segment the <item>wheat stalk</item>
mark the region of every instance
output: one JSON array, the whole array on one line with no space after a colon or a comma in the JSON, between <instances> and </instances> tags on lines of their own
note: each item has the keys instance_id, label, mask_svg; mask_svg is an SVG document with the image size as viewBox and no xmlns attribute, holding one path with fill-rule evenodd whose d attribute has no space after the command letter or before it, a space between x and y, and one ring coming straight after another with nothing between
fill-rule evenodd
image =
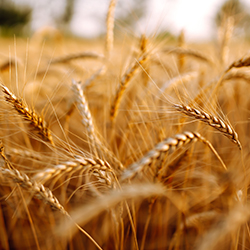
<instances>
[{"instance_id":1,"label":"wheat stalk","mask_svg":"<svg viewBox=\"0 0 250 250\"><path fill-rule=\"evenodd\" d=\"M123 173L120 180L124 181L132 178L139 174L141 172L142 172L144 167L146 166L150 166L153 162L155 160L160 159L162 155L167 153L168 152L173 151L182 146L185 145L189 144L198 140L208 145L210 148L216 155L220 161L223 167L226 169L225 165L216 152L209 141L196 132L183 132L185 133L175 135L173 138L168 138L159 143L150 151L138 161L130 165ZM158 169L158 173L159 171L161 169Z\"/></svg>"},{"instance_id":2,"label":"wheat stalk","mask_svg":"<svg viewBox=\"0 0 250 250\"><path fill-rule=\"evenodd\" d=\"M34 109L32 110L25 104L23 100L18 98L5 86L1 84L2 90L5 95L5 100L14 107L14 108L25 120L29 122L31 127L36 131L37 131L40 136L48 141L53 145L55 145L54 144L50 129L48 127L44 119L39 115L38 115Z\"/></svg>"},{"instance_id":3,"label":"wheat stalk","mask_svg":"<svg viewBox=\"0 0 250 250\"><path fill-rule=\"evenodd\" d=\"M174 106L173 106L176 110L181 112L188 116L192 117L206 123L207 124L221 132L233 142L237 144L240 150L242 149L241 144L238 138L238 135L230 124L215 116L214 116L196 108L193 108L189 106L187 106L183 104L174 104Z\"/></svg>"}]
</instances>

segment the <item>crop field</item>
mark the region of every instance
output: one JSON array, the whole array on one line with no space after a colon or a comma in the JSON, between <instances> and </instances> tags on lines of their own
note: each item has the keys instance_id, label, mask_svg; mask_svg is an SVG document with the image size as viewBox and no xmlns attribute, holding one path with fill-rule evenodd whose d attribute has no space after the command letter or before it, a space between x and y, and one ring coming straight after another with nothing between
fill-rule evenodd
<instances>
[{"instance_id":1,"label":"crop field","mask_svg":"<svg viewBox=\"0 0 250 250\"><path fill-rule=\"evenodd\" d=\"M117 37L113 35L115 2L112 0L107 15L107 35L93 41L67 37L58 31L48 27L37 32L29 39L18 37L0 38L0 226L0 249L51 249L55 250L92 249L125 249L169 249L173 250L190 249L204 250L219 249L250 249L250 207L248 193L250 182L250 99L250 65L249 42L232 38L232 23L230 18L223 21L217 41L204 44L186 43L184 31L174 40L144 35L124 36Z\"/></svg>"}]
</instances>

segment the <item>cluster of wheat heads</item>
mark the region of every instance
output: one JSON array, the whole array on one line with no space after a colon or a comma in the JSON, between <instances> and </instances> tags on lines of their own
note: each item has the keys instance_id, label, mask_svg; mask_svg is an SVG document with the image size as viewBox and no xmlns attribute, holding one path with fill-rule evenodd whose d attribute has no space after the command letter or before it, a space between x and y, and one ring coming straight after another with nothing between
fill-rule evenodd
<instances>
[{"instance_id":1,"label":"cluster of wheat heads","mask_svg":"<svg viewBox=\"0 0 250 250\"><path fill-rule=\"evenodd\" d=\"M0 140L0 249L210 249L248 249L250 244L248 187L250 183L249 112L249 57L244 54L248 47L230 47L230 41L225 42L226 36L214 47L210 44L193 46L186 44L183 31L178 42L170 42L146 36L114 39L113 26L116 1L111 0L107 17L107 39L89 43L85 41L69 39L38 44L34 41L16 40L9 42L9 53L2 52L0 64L1 75L0 96ZM227 58L224 51L229 51Z\"/></svg>"}]
</instances>

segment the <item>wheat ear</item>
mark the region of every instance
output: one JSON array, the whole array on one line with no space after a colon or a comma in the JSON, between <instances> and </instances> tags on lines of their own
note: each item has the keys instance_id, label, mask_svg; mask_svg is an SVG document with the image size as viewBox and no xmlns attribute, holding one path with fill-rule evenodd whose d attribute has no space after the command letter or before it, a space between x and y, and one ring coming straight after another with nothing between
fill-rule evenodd
<instances>
[{"instance_id":1,"label":"wheat ear","mask_svg":"<svg viewBox=\"0 0 250 250\"><path fill-rule=\"evenodd\" d=\"M73 173L77 171L81 170L85 171L89 169L104 172L108 172L112 171L111 167L110 166L107 162L100 159L96 159L96 160L88 158L80 158L73 161L69 161L56 165L51 168L44 169L40 171L40 172L33 176L33 179L39 182L43 182L43 183L57 176L68 173Z\"/></svg>"},{"instance_id":2,"label":"wheat ear","mask_svg":"<svg viewBox=\"0 0 250 250\"><path fill-rule=\"evenodd\" d=\"M163 84L160 90L162 91L160 92L163 92L169 87L176 85L180 83L184 83L192 80L198 77L198 72L194 71L186 73L185 73L181 75L179 75L171 79Z\"/></svg>"},{"instance_id":3,"label":"wheat ear","mask_svg":"<svg viewBox=\"0 0 250 250\"><path fill-rule=\"evenodd\" d=\"M241 79L247 82L250 82L250 76L248 72L238 72L232 71L228 73L227 73L223 79L223 81L234 80L238 80L238 79L240 80Z\"/></svg>"},{"instance_id":4,"label":"wheat ear","mask_svg":"<svg viewBox=\"0 0 250 250\"><path fill-rule=\"evenodd\" d=\"M27 158L38 160L40 161L44 160L44 157L39 153L34 151L24 150L16 148L8 148L6 154L7 156L11 157L16 156L24 158L28 159Z\"/></svg>"},{"instance_id":5,"label":"wheat ear","mask_svg":"<svg viewBox=\"0 0 250 250\"><path fill-rule=\"evenodd\" d=\"M138 60L137 59L134 63L126 72L123 76L121 80L115 95L115 97L111 106L110 117L111 115L111 120L115 120L114 119L117 115L119 106L123 95L126 89L128 84L132 78L136 73L141 65L147 60L148 56L147 54L143 54Z\"/></svg>"},{"instance_id":6,"label":"wheat ear","mask_svg":"<svg viewBox=\"0 0 250 250\"><path fill-rule=\"evenodd\" d=\"M106 21L107 30L106 39L105 49L106 51L106 56L109 57L112 49L113 48L114 34L114 13L116 4L116 0L111 0L109 6Z\"/></svg>"},{"instance_id":7,"label":"wheat ear","mask_svg":"<svg viewBox=\"0 0 250 250\"><path fill-rule=\"evenodd\" d=\"M2 90L5 95L5 100L14 107L14 108L25 120L29 122L31 127L36 131L37 131L40 136L48 141L53 145L54 145L50 129L48 127L44 119L39 115L38 115L34 109L32 110L25 104L23 100L18 98L5 86L1 84Z\"/></svg>"},{"instance_id":8,"label":"wheat ear","mask_svg":"<svg viewBox=\"0 0 250 250\"><path fill-rule=\"evenodd\" d=\"M250 66L250 57L249 55L233 62L225 71L225 73L226 73L232 69L233 68L237 68L246 67Z\"/></svg>"},{"instance_id":9,"label":"wheat ear","mask_svg":"<svg viewBox=\"0 0 250 250\"><path fill-rule=\"evenodd\" d=\"M81 87L81 83L76 82L73 78L72 80L72 88L77 102L77 106L79 110L82 120L83 125L87 128L88 134L91 142L94 143L98 141L98 139L96 135L94 127L93 122L92 116L89 109L88 104L82 89Z\"/></svg>"},{"instance_id":10,"label":"wheat ear","mask_svg":"<svg viewBox=\"0 0 250 250\"><path fill-rule=\"evenodd\" d=\"M221 120L221 119L214 116L196 108L192 108L188 106L181 104L175 104L173 107L178 111L182 112L183 113L188 116L192 117L203 122L207 123L207 124L221 132L233 142L237 144L240 150L242 149L241 144L238 138L238 134L235 131L231 125L226 122Z\"/></svg>"},{"instance_id":11,"label":"wheat ear","mask_svg":"<svg viewBox=\"0 0 250 250\"><path fill-rule=\"evenodd\" d=\"M196 132L183 132L185 133L175 135L173 138L168 138L159 143L150 151L138 161L132 164L126 169L122 175L121 179L122 181L130 179L134 177L138 174L143 171L144 166L149 166L153 161L158 159L161 158L162 154L166 154L168 152L173 151L182 146L190 143L195 142L198 140L208 145L210 148L216 155L225 169L227 169L225 165L209 141Z\"/></svg>"},{"instance_id":12,"label":"wheat ear","mask_svg":"<svg viewBox=\"0 0 250 250\"><path fill-rule=\"evenodd\" d=\"M62 213L68 215L67 211L64 208L59 202L57 199L49 189L29 178L26 174L22 173L16 169L9 169L0 167L0 172L6 177L11 179L16 183L20 184L21 187L27 190L31 193L37 198L47 203L54 209L58 210Z\"/></svg>"},{"instance_id":13,"label":"wheat ear","mask_svg":"<svg viewBox=\"0 0 250 250\"><path fill-rule=\"evenodd\" d=\"M189 56L202 61L207 63L211 65L213 65L214 64L212 60L205 55L200 53L201 52L191 49L184 48L178 47L172 47L168 48L164 48L162 51L162 52L173 53L180 55L184 55Z\"/></svg>"}]
</instances>

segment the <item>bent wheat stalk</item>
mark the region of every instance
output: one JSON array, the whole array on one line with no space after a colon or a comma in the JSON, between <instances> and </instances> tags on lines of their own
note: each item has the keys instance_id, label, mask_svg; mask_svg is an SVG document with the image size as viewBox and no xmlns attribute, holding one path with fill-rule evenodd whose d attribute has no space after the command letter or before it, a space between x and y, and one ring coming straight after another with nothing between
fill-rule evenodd
<instances>
[{"instance_id":1,"label":"bent wheat stalk","mask_svg":"<svg viewBox=\"0 0 250 250\"><path fill-rule=\"evenodd\" d=\"M224 169L227 169L221 158L219 156L209 141L196 132L189 132L187 131L182 134L178 134L176 135L172 138L168 138L159 143L150 151L138 161L130 165L123 173L121 177L122 182L123 181L128 180L134 177L144 170L142 169L146 166L150 166L153 161L159 159L162 155L167 153L168 152L173 151L182 146L190 143L195 142L198 140L204 143L210 147L210 148L217 157L221 163ZM159 171L161 169L158 169L158 173Z\"/></svg>"},{"instance_id":2,"label":"bent wheat stalk","mask_svg":"<svg viewBox=\"0 0 250 250\"><path fill-rule=\"evenodd\" d=\"M221 119L214 116L196 108L192 108L192 107L181 104L174 104L174 108L178 111L185 114L186 115L194 118L203 122L204 122L222 133L227 137L233 142L237 144L240 150L242 149L241 144L238 138L238 134L235 131L231 125L226 122L221 120Z\"/></svg>"},{"instance_id":3,"label":"bent wheat stalk","mask_svg":"<svg viewBox=\"0 0 250 250\"><path fill-rule=\"evenodd\" d=\"M18 98L5 86L1 84L0 86L2 90L5 95L5 100L14 107L14 108L25 120L29 122L31 127L44 139L48 140L53 146L54 144L50 129L48 127L44 119L39 115L38 115L34 109L31 110L24 102L23 100Z\"/></svg>"}]
</instances>

